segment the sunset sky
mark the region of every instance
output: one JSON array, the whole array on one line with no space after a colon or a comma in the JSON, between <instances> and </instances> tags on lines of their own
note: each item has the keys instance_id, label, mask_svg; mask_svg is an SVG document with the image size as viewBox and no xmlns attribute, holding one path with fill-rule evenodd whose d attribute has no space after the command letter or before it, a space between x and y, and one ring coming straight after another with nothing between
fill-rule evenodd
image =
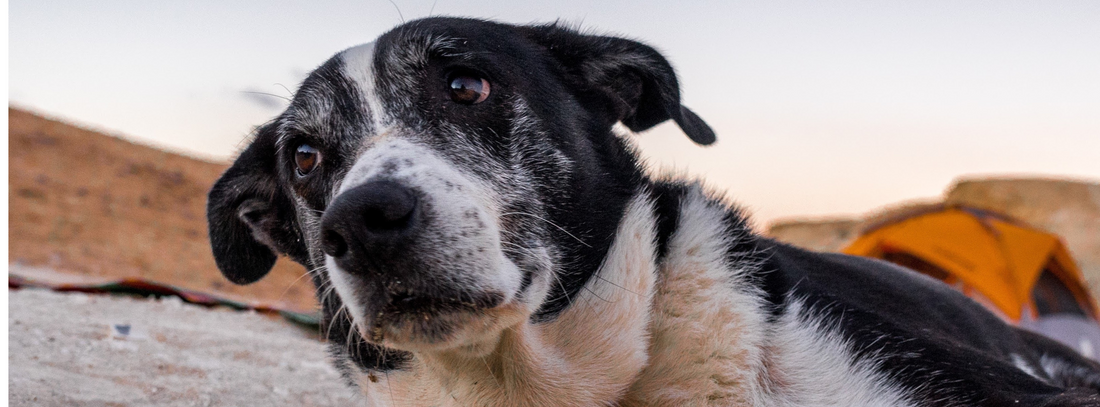
<instances>
[{"instance_id":1,"label":"sunset sky","mask_svg":"<svg viewBox=\"0 0 1100 407\"><path fill-rule=\"evenodd\" d=\"M781 217L859 214L900 200L938 196L957 176L1044 175L1100 182L1100 1L927 1L913 2L817 1L724 1L702 2L638 1L395 1L400 11L388 1L94 1L12 0L9 6L9 102L22 107L146 143L213 160L229 160L241 147L251 128L275 116L307 73L337 51L368 41L402 21L435 14L480 17L515 23L566 21L592 32L623 35L649 43L665 53L680 75L685 103L714 127L720 142L708 148L695 147L674 126L665 124L636 138L651 164L700 177L752 211L759 226Z\"/></svg>"}]
</instances>

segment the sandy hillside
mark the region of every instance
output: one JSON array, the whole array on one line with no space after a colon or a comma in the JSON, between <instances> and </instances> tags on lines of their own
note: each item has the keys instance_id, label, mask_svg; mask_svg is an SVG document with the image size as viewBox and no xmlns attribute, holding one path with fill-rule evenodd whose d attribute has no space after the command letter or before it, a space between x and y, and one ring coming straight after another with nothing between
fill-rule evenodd
<instances>
[{"instance_id":1,"label":"sandy hillside","mask_svg":"<svg viewBox=\"0 0 1100 407\"><path fill-rule=\"evenodd\" d=\"M952 204L961 204L1006 214L1036 227L1060 235L1083 272L1093 293L1100 296L1100 183L1087 181L1033 178L993 178L989 179L962 179L947 189L941 202ZM886 217L933 203L921 201L897 204L855 219L806 220L794 219L777 221L769 227L768 234L780 240L818 251L837 251L853 240L865 226Z\"/></svg>"},{"instance_id":2,"label":"sandy hillside","mask_svg":"<svg viewBox=\"0 0 1100 407\"><path fill-rule=\"evenodd\" d=\"M282 303L295 309L307 311L315 308L312 284L303 276L304 268L282 258L271 274L258 283L242 287L231 284L218 273L209 246L205 217L205 197L209 188L225 168L227 164L207 162L132 143L100 133L83 129L17 109L9 108L9 235L10 263L47 266L60 271L98 276L139 277L206 292L223 293Z\"/></svg>"}]
</instances>

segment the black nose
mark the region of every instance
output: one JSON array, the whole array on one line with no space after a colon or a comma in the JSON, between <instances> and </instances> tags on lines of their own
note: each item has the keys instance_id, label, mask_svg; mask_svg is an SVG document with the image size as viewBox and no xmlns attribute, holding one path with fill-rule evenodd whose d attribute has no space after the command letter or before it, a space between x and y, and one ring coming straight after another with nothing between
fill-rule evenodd
<instances>
[{"instance_id":1,"label":"black nose","mask_svg":"<svg viewBox=\"0 0 1100 407\"><path fill-rule=\"evenodd\" d=\"M410 189L392 181L372 181L341 193L326 210L322 218L322 248L325 253L333 257L341 268L354 272L393 254L415 229L418 207L417 197Z\"/></svg>"}]
</instances>

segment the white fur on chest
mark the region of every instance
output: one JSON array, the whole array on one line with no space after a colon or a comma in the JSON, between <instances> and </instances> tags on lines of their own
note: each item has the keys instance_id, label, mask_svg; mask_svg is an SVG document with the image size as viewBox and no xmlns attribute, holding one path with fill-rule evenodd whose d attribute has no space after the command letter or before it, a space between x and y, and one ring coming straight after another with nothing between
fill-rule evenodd
<instances>
[{"instance_id":1,"label":"white fur on chest","mask_svg":"<svg viewBox=\"0 0 1100 407\"><path fill-rule=\"evenodd\" d=\"M760 294L738 289L741 270L730 270L725 257L729 236L722 221L722 208L711 206L700 192L694 191L684 197L677 229L670 238L667 257L661 267L654 295L650 328L649 363L633 385L622 405L638 406L661 405L673 406L696 405L753 405L762 358L762 345L766 334Z\"/></svg>"},{"instance_id":2,"label":"white fur on chest","mask_svg":"<svg viewBox=\"0 0 1100 407\"><path fill-rule=\"evenodd\" d=\"M777 322L767 322L765 312L764 293L746 281L747 265L730 264L725 255L733 237L721 222L726 209L709 201L698 191L684 198L678 228L670 239L667 258L661 266L653 301L650 331L649 362L619 405L626 406L884 406L907 405L898 389L893 388L866 363L854 363L847 346L827 329L804 316L802 304L795 302Z\"/></svg>"}]
</instances>

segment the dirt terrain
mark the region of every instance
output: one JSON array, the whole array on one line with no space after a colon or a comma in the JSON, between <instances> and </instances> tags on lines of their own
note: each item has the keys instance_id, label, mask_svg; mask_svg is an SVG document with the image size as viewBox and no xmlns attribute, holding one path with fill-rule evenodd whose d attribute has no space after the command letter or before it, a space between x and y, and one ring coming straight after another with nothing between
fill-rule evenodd
<instances>
[{"instance_id":1,"label":"dirt terrain","mask_svg":"<svg viewBox=\"0 0 1100 407\"><path fill-rule=\"evenodd\" d=\"M46 266L61 272L114 277L137 277L199 291L268 303L308 313L316 308L312 284L304 275L304 268L282 258L270 275L250 286L234 286L218 273L210 250L205 219L206 192L227 165L208 162L136 144L9 107L9 262L27 265Z\"/></svg>"},{"instance_id":2,"label":"dirt terrain","mask_svg":"<svg viewBox=\"0 0 1100 407\"><path fill-rule=\"evenodd\" d=\"M328 362L322 343L314 339L314 333L268 315L185 304L175 296L153 301L134 297L60 293L38 289L9 290L9 380L9 405L20 406L345 406L365 403L344 382Z\"/></svg>"}]
</instances>

